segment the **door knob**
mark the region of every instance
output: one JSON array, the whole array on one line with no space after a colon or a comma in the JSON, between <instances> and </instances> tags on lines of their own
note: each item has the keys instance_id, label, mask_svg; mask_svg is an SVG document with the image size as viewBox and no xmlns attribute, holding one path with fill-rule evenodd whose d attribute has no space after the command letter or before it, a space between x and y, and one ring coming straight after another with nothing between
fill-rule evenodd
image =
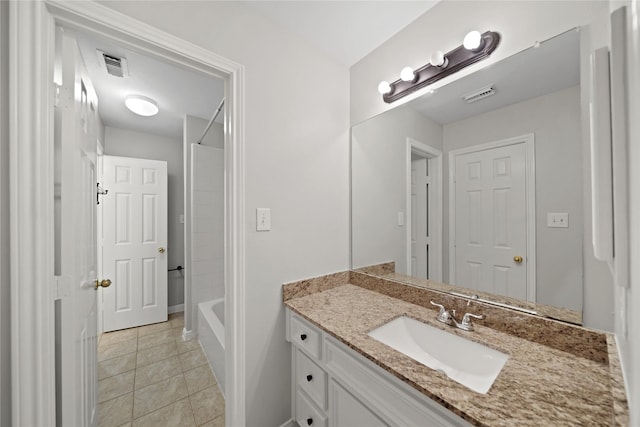
<instances>
[{"instance_id":1,"label":"door knob","mask_svg":"<svg viewBox=\"0 0 640 427\"><path fill-rule=\"evenodd\" d=\"M513 258L516 263L522 263L523 259L523 257L521 256L514 256L514 258Z\"/></svg>"},{"instance_id":2,"label":"door knob","mask_svg":"<svg viewBox=\"0 0 640 427\"><path fill-rule=\"evenodd\" d=\"M97 288L102 287L104 288L109 287L112 283L110 279L104 279L101 281L96 280L95 283L95 289L99 289Z\"/></svg>"},{"instance_id":3,"label":"door knob","mask_svg":"<svg viewBox=\"0 0 640 427\"><path fill-rule=\"evenodd\" d=\"M163 253L167 250L163 247L159 247L161 248L158 248L158 252L161 253Z\"/></svg>"}]
</instances>

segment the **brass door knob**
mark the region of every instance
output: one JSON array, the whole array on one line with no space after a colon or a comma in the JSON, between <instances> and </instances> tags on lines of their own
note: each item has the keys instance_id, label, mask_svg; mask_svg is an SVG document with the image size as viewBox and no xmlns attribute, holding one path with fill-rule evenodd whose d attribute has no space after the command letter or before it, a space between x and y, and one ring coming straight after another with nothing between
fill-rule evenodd
<instances>
[{"instance_id":1,"label":"brass door knob","mask_svg":"<svg viewBox=\"0 0 640 427\"><path fill-rule=\"evenodd\" d=\"M163 247L159 247L161 248L158 248L158 252L161 253L163 253L167 250Z\"/></svg>"},{"instance_id":2,"label":"brass door knob","mask_svg":"<svg viewBox=\"0 0 640 427\"><path fill-rule=\"evenodd\" d=\"M514 258L513 258L516 263L522 263L523 259L523 257L521 256L514 256Z\"/></svg>"},{"instance_id":3,"label":"brass door knob","mask_svg":"<svg viewBox=\"0 0 640 427\"><path fill-rule=\"evenodd\" d=\"M95 283L95 289L99 289L97 288L102 287L104 288L109 287L112 283L110 279L104 279L101 281L96 280Z\"/></svg>"}]
</instances>

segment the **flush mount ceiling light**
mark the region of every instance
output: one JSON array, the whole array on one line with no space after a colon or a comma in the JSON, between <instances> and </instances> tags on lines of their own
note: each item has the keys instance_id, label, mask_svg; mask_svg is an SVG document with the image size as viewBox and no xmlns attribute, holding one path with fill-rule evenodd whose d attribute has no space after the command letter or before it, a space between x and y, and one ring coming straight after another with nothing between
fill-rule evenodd
<instances>
[{"instance_id":1,"label":"flush mount ceiling light","mask_svg":"<svg viewBox=\"0 0 640 427\"><path fill-rule=\"evenodd\" d=\"M401 71L401 78L392 83L384 81L379 84L378 90L383 96L383 100L387 103L391 103L439 80L465 68L470 65L486 58L496 49L500 41L500 34L491 30L481 34L477 31L471 31L464 38L463 44L446 53L437 50L431 55L429 63L414 71L407 67Z\"/></svg>"},{"instance_id":2,"label":"flush mount ceiling light","mask_svg":"<svg viewBox=\"0 0 640 427\"><path fill-rule=\"evenodd\" d=\"M152 99L147 97L136 95L131 95L126 98L125 103L126 107L131 111L136 114L147 117L156 115L158 113L159 109L156 102Z\"/></svg>"}]
</instances>

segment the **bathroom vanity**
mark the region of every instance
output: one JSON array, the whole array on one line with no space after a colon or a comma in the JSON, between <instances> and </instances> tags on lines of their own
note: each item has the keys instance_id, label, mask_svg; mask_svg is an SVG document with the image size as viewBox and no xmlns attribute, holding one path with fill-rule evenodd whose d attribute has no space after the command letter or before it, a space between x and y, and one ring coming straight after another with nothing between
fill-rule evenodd
<instances>
[{"instance_id":1,"label":"bathroom vanity","mask_svg":"<svg viewBox=\"0 0 640 427\"><path fill-rule=\"evenodd\" d=\"M286 339L292 343L292 417L301 426L435 426L628 425L628 412L621 372L613 335L474 301L470 304L463 298L352 271L283 285L283 297L287 315ZM486 393L479 393L449 378L443 371L430 368L397 350L369 336L370 332L402 315L508 355L508 359ZM431 299L460 312L469 310L486 315L485 320L476 320L474 332L463 331L436 321L437 311L430 303Z\"/></svg>"}]
</instances>

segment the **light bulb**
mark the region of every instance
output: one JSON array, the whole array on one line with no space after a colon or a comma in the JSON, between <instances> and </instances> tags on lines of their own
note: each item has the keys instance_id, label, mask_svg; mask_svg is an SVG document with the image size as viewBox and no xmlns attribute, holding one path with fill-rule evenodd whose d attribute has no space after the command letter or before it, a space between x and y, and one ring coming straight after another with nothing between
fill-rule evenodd
<instances>
[{"instance_id":1,"label":"light bulb","mask_svg":"<svg viewBox=\"0 0 640 427\"><path fill-rule=\"evenodd\" d=\"M390 85L387 81L381 81L378 86L378 92L383 95L388 93L391 92L391 88L392 89Z\"/></svg>"},{"instance_id":2,"label":"light bulb","mask_svg":"<svg viewBox=\"0 0 640 427\"><path fill-rule=\"evenodd\" d=\"M481 47L482 43L482 37L479 31L471 31L464 37L463 44L464 48L468 50L476 50Z\"/></svg>"},{"instance_id":3,"label":"light bulb","mask_svg":"<svg viewBox=\"0 0 640 427\"><path fill-rule=\"evenodd\" d=\"M126 107L134 113L143 116L153 116L157 114L159 110L157 104L153 99L137 95L131 95L126 98L125 103Z\"/></svg>"},{"instance_id":4,"label":"light bulb","mask_svg":"<svg viewBox=\"0 0 640 427\"><path fill-rule=\"evenodd\" d=\"M435 67L443 68L447 66L448 64L448 60L445 56L443 52L438 50L438 51L433 52L430 58L430 64Z\"/></svg>"},{"instance_id":5,"label":"light bulb","mask_svg":"<svg viewBox=\"0 0 640 427\"><path fill-rule=\"evenodd\" d=\"M400 74L401 79L404 81L408 82L413 81L415 77L415 73L411 67L407 67L403 68Z\"/></svg>"}]
</instances>

